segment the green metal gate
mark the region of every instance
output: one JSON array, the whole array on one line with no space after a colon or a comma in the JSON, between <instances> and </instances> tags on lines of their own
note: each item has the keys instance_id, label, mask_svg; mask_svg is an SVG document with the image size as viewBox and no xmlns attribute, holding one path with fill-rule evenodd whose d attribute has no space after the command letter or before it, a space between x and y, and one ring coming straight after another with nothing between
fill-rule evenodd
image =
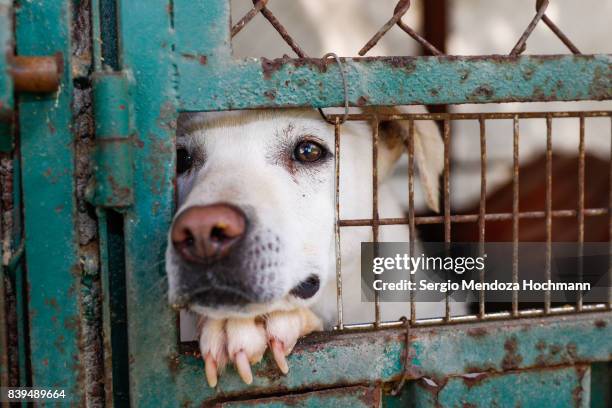
<instances>
[{"instance_id":1,"label":"green metal gate","mask_svg":"<svg viewBox=\"0 0 612 408\"><path fill-rule=\"evenodd\" d=\"M348 84L348 103L354 106L596 100L612 100L612 55L581 55L569 45L574 55L524 56L520 54L531 31L539 22L550 23L544 12L549 1L539 2L536 17L510 55L473 57L452 56L359 58L317 59L307 58L261 0L256 2L253 11L232 28L227 0L95 0L80 2L64 0L0 1L0 156L12 171L0 175L6 196L2 202L3 228L1 296L13 296L14 310L2 310L0 323L17 335L17 341L2 333L1 385L65 388L73 405L94 404L145 406L192 406L218 402L225 406L257 405L450 406L605 406L611 402L612 303L493 316L481 315L437 325L374 324L367 330L340 330L311 336L301 342L289 358L290 374L281 377L267 358L255 367L255 382L247 387L230 368L215 390L205 385L202 362L190 346L179 343L177 313L166 303L163 257L174 204L175 129L178 112L260 108L343 106L345 99L344 78ZM300 58L238 59L232 56L231 37L259 11L274 24ZM17 87L20 61L17 57L45 56L48 69L30 78L52 77L46 88L26 89ZM410 3L402 0L379 36L401 20ZM97 220L97 239L84 239L83 219ZM96 182L85 187L84 178L90 164ZM397 397L391 392L401 378L408 380ZM441 221L450 226L450 206ZM435 118L447 121L460 118L442 114ZM584 115L610 116L610 111ZM379 225L377 219L362 225Z\"/></svg>"}]
</instances>

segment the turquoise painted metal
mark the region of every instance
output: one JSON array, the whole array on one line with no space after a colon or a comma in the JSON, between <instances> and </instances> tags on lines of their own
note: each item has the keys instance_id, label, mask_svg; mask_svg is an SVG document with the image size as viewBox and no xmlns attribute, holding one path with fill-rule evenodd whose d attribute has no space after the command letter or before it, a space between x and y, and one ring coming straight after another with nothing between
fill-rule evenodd
<instances>
[{"instance_id":1,"label":"turquoise painted metal","mask_svg":"<svg viewBox=\"0 0 612 408\"><path fill-rule=\"evenodd\" d=\"M13 86L9 71L9 56L13 54L13 47L12 0L0 0L0 122L7 122L12 114L13 106ZM0 133L0 138L3 136Z\"/></svg>"},{"instance_id":2,"label":"turquoise painted metal","mask_svg":"<svg viewBox=\"0 0 612 408\"><path fill-rule=\"evenodd\" d=\"M172 47L174 40L172 25L172 0L150 0L145 2L135 1L120 1L121 36L123 69L133 75L134 85L132 96L136 145L134 152L134 204L125 215L126 294L129 323L128 327L130 399L132 406L176 406L179 394L187 398L177 366L182 358L178 352L178 337L175 312L168 306L165 285L158 284L166 279L163 258L167 233L174 208L174 194L173 183L175 164L175 122L177 115L175 82L176 76Z\"/></svg>"},{"instance_id":3,"label":"turquoise painted metal","mask_svg":"<svg viewBox=\"0 0 612 408\"><path fill-rule=\"evenodd\" d=\"M332 406L341 407L366 408L377 407L382 403L382 391L380 387L372 387L357 386L353 387L346 387L340 388L279 397L264 398L251 400L220 403L218 406L221 408L261 407L266 408L280 408L288 406L306 407L310 407L314 408Z\"/></svg>"},{"instance_id":4,"label":"turquoise painted metal","mask_svg":"<svg viewBox=\"0 0 612 408\"><path fill-rule=\"evenodd\" d=\"M14 104L13 89L12 80L10 74L9 58L13 53L13 40L12 13L11 0L0 0L0 152L7 152L13 150L12 120Z\"/></svg>"},{"instance_id":5,"label":"turquoise painted metal","mask_svg":"<svg viewBox=\"0 0 612 408\"><path fill-rule=\"evenodd\" d=\"M354 58L341 59L349 87L349 104L353 106L379 105L442 104L590 100L603 100L612 98L612 55L576 56L555 56L433 57L410 57ZM188 111L236 109L246 109L258 107L291 107L307 105L318 107L343 105L344 93L339 68L334 60L306 59L275 59L214 60L197 50L177 55L179 78L180 109Z\"/></svg>"},{"instance_id":6,"label":"turquoise painted metal","mask_svg":"<svg viewBox=\"0 0 612 408\"><path fill-rule=\"evenodd\" d=\"M130 116L131 109L128 92L128 78L120 72L110 73L102 72L94 76L93 84L94 92L94 115L96 126L96 150L93 158L94 166L94 180L91 195L91 200L94 205L105 207L123 207L133 204L133 179L132 146Z\"/></svg>"},{"instance_id":7,"label":"turquoise painted metal","mask_svg":"<svg viewBox=\"0 0 612 408\"><path fill-rule=\"evenodd\" d=\"M349 103L354 106L376 105L447 104L494 102L590 100L612 99L612 55L499 56L482 57L408 57L352 58L341 59L349 87ZM343 105L344 93L339 68L334 60L280 58L275 60L261 59L234 59L231 54L229 2L214 0L175 0L173 4L173 28L176 33L176 63L179 109L187 111L306 106L322 107Z\"/></svg>"},{"instance_id":8,"label":"turquoise painted metal","mask_svg":"<svg viewBox=\"0 0 612 408\"><path fill-rule=\"evenodd\" d=\"M510 372L502 375L480 375L451 377L441 385L431 382L420 381L411 383L408 387L407 398L410 398L410 406L421 407L529 407L536 408L545 407L556 408L575 407L586 408L590 406L591 371L589 366L578 366Z\"/></svg>"},{"instance_id":9,"label":"turquoise painted metal","mask_svg":"<svg viewBox=\"0 0 612 408\"><path fill-rule=\"evenodd\" d=\"M71 105L73 90L70 62L71 1L48 1L36 0L22 3L16 14L17 53L28 55L51 55L60 51L64 59L64 69L59 92L48 95L20 95L19 104L20 137L23 174L23 207L25 216L26 254L29 299L30 355L33 386L63 387L75 405L82 405L84 393L79 347L79 289L81 274L76 237L76 217L74 168L75 154L71 129L72 120Z\"/></svg>"}]
</instances>

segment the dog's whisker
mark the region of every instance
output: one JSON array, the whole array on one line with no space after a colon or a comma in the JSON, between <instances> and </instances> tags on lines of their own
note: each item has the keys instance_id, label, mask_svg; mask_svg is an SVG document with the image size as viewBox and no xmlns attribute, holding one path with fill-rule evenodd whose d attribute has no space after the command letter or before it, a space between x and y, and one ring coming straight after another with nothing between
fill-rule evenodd
<instances>
[{"instance_id":1,"label":"dog's whisker","mask_svg":"<svg viewBox=\"0 0 612 408\"><path fill-rule=\"evenodd\" d=\"M148 294L153 291L160 288L165 282L166 284L168 280L167 275L164 275L147 288L145 289L145 293Z\"/></svg>"}]
</instances>

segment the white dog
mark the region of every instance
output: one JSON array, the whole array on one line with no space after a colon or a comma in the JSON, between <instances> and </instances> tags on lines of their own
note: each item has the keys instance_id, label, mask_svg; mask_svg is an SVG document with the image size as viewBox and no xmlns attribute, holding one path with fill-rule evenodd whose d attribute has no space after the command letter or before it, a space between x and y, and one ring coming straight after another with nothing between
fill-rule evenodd
<instances>
[{"instance_id":1,"label":"white dog","mask_svg":"<svg viewBox=\"0 0 612 408\"><path fill-rule=\"evenodd\" d=\"M231 360L246 383L252 382L250 365L259 361L269 344L281 372L288 372L286 358L301 335L335 324L336 302L334 219L334 128L321 119L316 110L277 110L190 114L181 115L177 140L178 170L178 210L171 229L166 257L170 302L187 308L202 316L200 346L205 363L208 383L215 387L219 371ZM341 218L370 218L372 209L372 127L368 122L348 122L342 126L341 149ZM361 302L359 266L360 242L373 240L371 228L359 227L342 230L342 246L345 322L372 321L372 304ZM381 122L379 133L379 209L381 217L402 217L406 214L383 182L402 153L407 131L403 122ZM434 122L416 122L415 154L422 185L431 207L437 208L439 175L443 162L443 144ZM406 241L410 239L407 226L381 227L380 241ZM391 304L390 311L383 309L383 318L399 318L407 309L398 310L398 304Z\"/></svg>"}]
</instances>

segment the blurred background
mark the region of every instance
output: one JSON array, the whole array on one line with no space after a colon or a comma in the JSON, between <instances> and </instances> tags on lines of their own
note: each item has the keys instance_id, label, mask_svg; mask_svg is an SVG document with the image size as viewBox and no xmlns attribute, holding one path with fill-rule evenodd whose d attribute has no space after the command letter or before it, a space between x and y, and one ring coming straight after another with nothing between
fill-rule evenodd
<instances>
[{"instance_id":1,"label":"blurred background","mask_svg":"<svg viewBox=\"0 0 612 408\"><path fill-rule=\"evenodd\" d=\"M414 0L402 21L417 31L442 52L451 55L477 55L508 54L536 13L535 0ZM392 17L397 1L391 0L270 0L268 6L308 56L319 57L328 52L334 52L341 56L356 56L361 47ZM612 53L611 28L612 0L551 0L546 13L583 54ZM480 145L478 120L470 121L453 121L451 129L451 205L453 213L477 214L480 194ZM520 119L520 211L543 211L545 203L545 162L546 126L545 119ZM487 213L508 212L512 210L512 120L487 121ZM577 209L579 118L553 120L553 210ZM585 125L585 208L608 207L610 144L612 132L609 118L588 118ZM260 13L233 40L234 54L238 57L268 57L295 56L291 49ZM493 112L611 110L612 102L518 103L444 106L427 107L433 112ZM395 25L366 56L427 55L427 51ZM528 40L524 54L566 54L571 53L544 23L540 22ZM607 241L609 237L607 215L586 217L585 241ZM553 241L572 241L577 239L577 221L573 218L553 219ZM521 241L546 241L544 220L520 220ZM487 241L511 241L511 221L487 222ZM403 157L392 182L398 196L407 208L407 158ZM452 232L454 241L473 241L478 239L476 223L453 224ZM438 241L443 239L442 225L420 226L421 241ZM231 0L234 23L253 6L252 0ZM416 179L417 214L428 214Z\"/></svg>"}]
</instances>

